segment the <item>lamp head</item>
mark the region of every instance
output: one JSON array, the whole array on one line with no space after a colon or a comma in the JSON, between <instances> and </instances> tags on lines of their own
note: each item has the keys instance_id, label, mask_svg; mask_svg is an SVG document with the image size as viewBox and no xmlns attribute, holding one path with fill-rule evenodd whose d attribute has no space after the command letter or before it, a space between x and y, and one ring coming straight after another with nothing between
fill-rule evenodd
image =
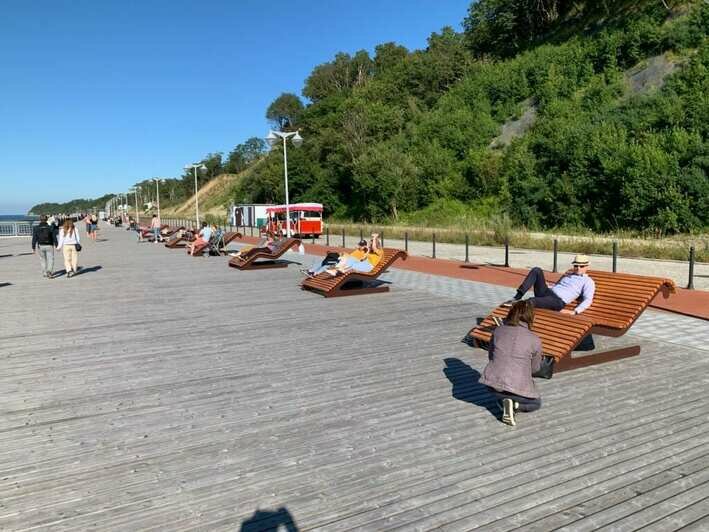
<instances>
[{"instance_id":1,"label":"lamp head","mask_svg":"<svg viewBox=\"0 0 709 532\"><path fill-rule=\"evenodd\" d=\"M295 147L299 147L301 146L303 142L303 138L300 136L299 131L296 131L296 133L292 138L292 142Z\"/></svg>"},{"instance_id":2,"label":"lamp head","mask_svg":"<svg viewBox=\"0 0 709 532\"><path fill-rule=\"evenodd\" d=\"M199 172L202 174L206 173L208 169L205 164L201 164L199 167Z\"/></svg>"},{"instance_id":3,"label":"lamp head","mask_svg":"<svg viewBox=\"0 0 709 532\"><path fill-rule=\"evenodd\" d=\"M272 130L270 130L268 135L267 135L265 139L266 141L271 147L275 145L278 141L278 137L276 136Z\"/></svg>"}]
</instances>

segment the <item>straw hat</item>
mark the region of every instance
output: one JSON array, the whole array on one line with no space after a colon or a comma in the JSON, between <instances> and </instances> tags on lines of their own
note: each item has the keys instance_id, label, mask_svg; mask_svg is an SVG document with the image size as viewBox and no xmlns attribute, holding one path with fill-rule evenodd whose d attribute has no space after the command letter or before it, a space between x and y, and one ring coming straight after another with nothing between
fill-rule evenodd
<instances>
[{"instance_id":1,"label":"straw hat","mask_svg":"<svg viewBox=\"0 0 709 532\"><path fill-rule=\"evenodd\" d=\"M578 265L585 266L589 264L590 260L588 256L586 255L581 254L577 254L572 262L572 265Z\"/></svg>"}]
</instances>

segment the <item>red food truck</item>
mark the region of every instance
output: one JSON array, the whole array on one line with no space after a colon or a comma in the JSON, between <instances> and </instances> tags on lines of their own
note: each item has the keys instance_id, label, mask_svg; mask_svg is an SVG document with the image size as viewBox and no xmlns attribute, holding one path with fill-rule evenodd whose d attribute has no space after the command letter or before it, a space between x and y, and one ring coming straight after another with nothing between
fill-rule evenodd
<instances>
[{"instance_id":1,"label":"red food truck","mask_svg":"<svg viewBox=\"0 0 709 532\"><path fill-rule=\"evenodd\" d=\"M306 237L304 236L318 237L322 234L323 230L322 214L323 208L322 204L316 203L297 203L288 205L290 216L290 231L292 236ZM266 208L267 220L266 229L276 233L281 232L286 235L286 205L274 205Z\"/></svg>"}]
</instances>

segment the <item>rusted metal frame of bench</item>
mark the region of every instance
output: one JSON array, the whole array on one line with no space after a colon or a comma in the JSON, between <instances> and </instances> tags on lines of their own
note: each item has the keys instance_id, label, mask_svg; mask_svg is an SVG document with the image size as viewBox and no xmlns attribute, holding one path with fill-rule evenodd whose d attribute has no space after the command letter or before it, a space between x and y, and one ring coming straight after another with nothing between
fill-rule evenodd
<instances>
[{"instance_id":1,"label":"rusted metal frame of bench","mask_svg":"<svg viewBox=\"0 0 709 532\"><path fill-rule=\"evenodd\" d=\"M398 259L406 260L408 256L405 251L385 248L383 257L371 272L366 273L353 271L333 277L327 272L321 273L314 277L305 279L301 284L301 288L315 292L326 297L335 297L385 292L389 291L389 286L366 286L366 283L376 280L393 263ZM361 281L362 286L345 288L347 284L354 284Z\"/></svg>"},{"instance_id":2,"label":"rusted metal frame of bench","mask_svg":"<svg viewBox=\"0 0 709 532\"><path fill-rule=\"evenodd\" d=\"M624 321L622 326L609 325L610 320L596 319L588 315L570 316L543 309L535 311L538 317L546 316L558 321L572 319L589 326L588 331L570 342L566 342L570 347L562 354L544 353L556 359L555 371L563 371L598 364L638 355L641 347L636 345L601 351L595 351L591 354L575 358L570 355L589 333L612 337L620 337L626 333L657 294L662 291L666 298L675 289L674 282L668 279L620 274L609 274L605 272L589 272L591 276L602 289L601 292L608 291L608 285L617 284L620 295L609 302L602 299L604 305L613 305L626 308ZM486 340L476 331L482 330L485 323L493 324L489 315L480 325L471 330L469 334L477 342ZM492 314L502 317L507 315L508 310L498 306ZM627 297L628 287L641 297L642 301ZM573 310L577 303L572 303L566 307ZM599 301L595 298L594 303L587 311L592 309ZM626 288L626 297L623 297L622 287ZM544 343L547 334L540 334ZM491 334L490 326L486 327ZM554 340L547 339L547 343ZM558 343L562 343L559 338Z\"/></svg>"},{"instance_id":3,"label":"rusted metal frame of bench","mask_svg":"<svg viewBox=\"0 0 709 532\"><path fill-rule=\"evenodd\" d=\"M290 238L283 242L275 252L256 251L252 252L255 248L250 249L246 254L246 257L232 257L229 262L229 266L242 270L265 269L287 267L289 263L276 261L290 249L300 246L300 239Z\"/></svg>"}]
</instances>

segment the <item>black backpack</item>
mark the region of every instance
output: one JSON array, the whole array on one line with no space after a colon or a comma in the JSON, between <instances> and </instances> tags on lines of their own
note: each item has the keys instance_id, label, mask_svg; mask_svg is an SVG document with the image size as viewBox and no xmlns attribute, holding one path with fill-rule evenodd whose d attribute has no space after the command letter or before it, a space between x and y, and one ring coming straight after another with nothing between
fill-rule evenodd
<instances>
[{"instance_id":1,"label":"black backpack","mask_svg":"<svg viewBox=\"0 0 709 532\"><path fill-rule=\"evenodd\" d=\"M54 236L53 231L51 227L47 225L42 225L37 227L37 242L41 245L54 245Z\"/></svg>"}]
</instances>

